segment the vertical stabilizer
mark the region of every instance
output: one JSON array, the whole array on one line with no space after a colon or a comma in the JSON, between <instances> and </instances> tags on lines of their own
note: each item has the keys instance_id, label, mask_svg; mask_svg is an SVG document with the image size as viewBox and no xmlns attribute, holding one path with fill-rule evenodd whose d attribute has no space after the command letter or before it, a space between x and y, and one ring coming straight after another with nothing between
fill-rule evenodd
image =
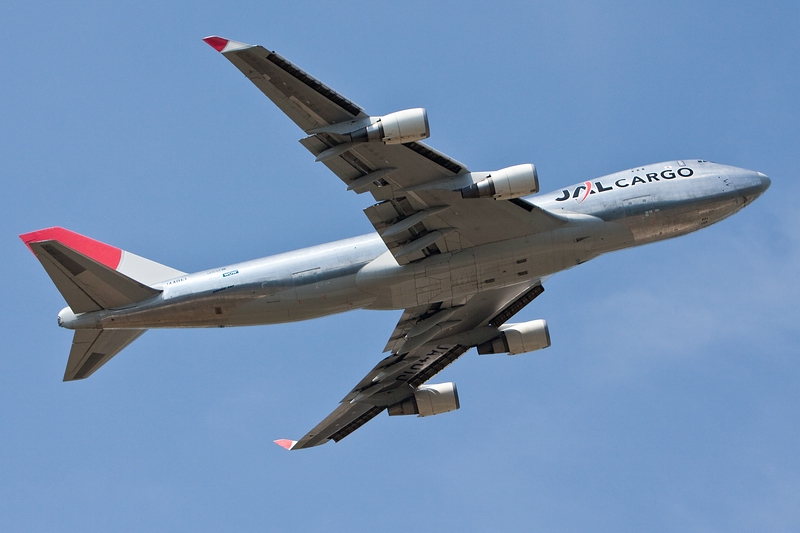
<instances>
[{"instance_id":1,"label":"vertical stabilizer","mask_svg":"<svg viewBox=\"0 0 800 533\"><path fill-rule=\"evenodd\" d=\"M62 228L48 228L19 236L40 261L48 274L75 314L105 309L114 309L131 306L157 295L160 291L151 287L155 284L182 275L182 272Z\"/></svg>"},{"instance_id":2,"label":"vertical stabilizer","mask_svg":"<svg viewBox=\"0 0 800 533\"><path fill-rule=\"evenodd\" d=\"M55 241L143 284L151 286L160 282L181 276L183 272L110 245L101 242L60 227L53 227L24 234L20 236L24 243L36 254L31 245L38 242Z\"/></svg>"},{"instance_id":3,"label":"vertical stabilizer","mask_svg":"<svg viewBox=\"0 0 800 533\"><path fill-rule=\"evenodd\" d=\"M158 295L161 291L152 286L182 275L182 272L60 227L54 227L20 235L20 237L41 263L75 315L106 309L115 309L131 307ZM147 330L133 329L125 330L79 329L75 331L63 381L81 380L89 376Z\"/></svg>"}]
</instances>

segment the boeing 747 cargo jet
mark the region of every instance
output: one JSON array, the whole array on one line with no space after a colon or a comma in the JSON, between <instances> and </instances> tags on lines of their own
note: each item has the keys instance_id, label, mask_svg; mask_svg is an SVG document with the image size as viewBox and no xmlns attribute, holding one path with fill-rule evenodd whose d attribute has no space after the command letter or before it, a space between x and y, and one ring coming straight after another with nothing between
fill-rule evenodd
<instances>
[{"instance_id":1,"label":"boeing 747 cargo jet","mask_svg":"<svg viewBox=\"0 0 800 533\"><path fill-rule=\"evenodd\" d=\"M207 37L204 41L223 55L307 134L300 142L355 194L369 193L376 202L364 210L375 233L233 265L188 274L59 227L21 234L69 305L58 314L58 325L75 331L64 381L86 379L149 328L243 326L304 320L359 308L404 310L384 349L387 355L346 395L337 408L299 441L277 440L278 445L294 450L343 439L378 414L430 416L459 409L456 384L427 382L474 346L480 354L519 354L550 347L550 337L545 320L514 323L511 318L543 292L547 277L609 252L687 234L734 214L762 194L771 181L762 173L696 159L673 160L622 171L524 199L539 192L538 172L531 163L490 171L476 171L420 142L429 137L429 124L425 109L409 109L375 117L272 51L218 37Z\"/></svg>"}]
</instances>

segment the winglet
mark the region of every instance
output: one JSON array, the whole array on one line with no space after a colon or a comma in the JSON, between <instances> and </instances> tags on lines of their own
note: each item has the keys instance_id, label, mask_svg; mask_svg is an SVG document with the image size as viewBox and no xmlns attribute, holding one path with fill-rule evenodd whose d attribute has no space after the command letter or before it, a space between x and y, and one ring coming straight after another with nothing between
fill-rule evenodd
<instances>
[{"instance_id":1,"label":"winglet","mask_svg":"<svg viewBox=\"0 0 800 533\"><path fill-rule=\"evenodd\" d=\"M297 442L297 441L286 439L279 439L274 441L274 443L288 450L291 450Z\"/></svg>"},{"instance_id":2,"label":"winglet","mask_svg":"<svg viewBox=\"0 0 800 533\"><path fill-rule=\"evenodd\" d=\"M217 51L221 53L239 50L252 47L253 45L230 40L217 36L210 36L202 39L208 44Z\"/></svg>"}]
</instances>

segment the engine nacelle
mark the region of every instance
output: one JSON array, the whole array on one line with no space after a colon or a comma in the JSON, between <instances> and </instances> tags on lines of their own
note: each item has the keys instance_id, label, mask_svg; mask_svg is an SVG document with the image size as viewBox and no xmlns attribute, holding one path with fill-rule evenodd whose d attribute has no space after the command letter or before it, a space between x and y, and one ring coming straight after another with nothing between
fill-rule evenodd
<instances>
[{"instance_id":1,"label":"engine nacelle","mask_svg":"<svg viewBox=\"0 0 800 533\"><path fill-rule=\"evenodd\" d=\"M502 332L500 336L477 346L478 353L483 355L487 354L506 353L513 355L530 352L549 347L551 343L548 327L545 320L541 319L517 324L505 324L499 328Z\"/></svg>"},{"instance_id":2,"label":"engine nacelle","mask_svg":"<svg viewBox=\"0 0 800 533\"><path fill-rule=\"evenodd\" d=\"M392 416L417 414L420 417L435 415L456 410L460 407L457 390L454 383L448 382L449 383L423 385L417 388L413 396L403 401L388 407L388 414Z\"/></svg>"},{"instance_id":3,"label":"engine nacelle","mask_svg":"<svg viewBox=\"0 0 800 533\"><path fill-rule=\"evenodd\" d=\"M352 142L381 142L385 144L399 144L428 138L430 134L426 110L422 108L415 108L392 113L378 118L372 124L349 134Z\"/></svg>"},{"instance_id":4,"label":"engine nacelle","mask_svg":"<svg viewBox=\"0 0 800 533\"><path fill-rule=\"evenodd\" d=\"M523 164L502 169L491 173L486 178L460 190L463 198L490 198L508 200L534 194L539 191L538 175L534 164Z\"/></svg>"}]
</instances>

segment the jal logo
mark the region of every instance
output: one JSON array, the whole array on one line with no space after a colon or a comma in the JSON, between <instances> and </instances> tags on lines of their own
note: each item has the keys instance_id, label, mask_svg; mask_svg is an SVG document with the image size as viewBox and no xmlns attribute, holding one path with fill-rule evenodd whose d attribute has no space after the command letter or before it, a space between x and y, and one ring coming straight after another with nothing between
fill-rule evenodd
<instances>
[{"instance_id":1,"label":"jal logo","mask_svg":"<svg viewBox=\"0 0 800 533\"><path fill-rule=\"evenodd\" d=\"M561 196L555 199L558 202L565 201L572 197L578 204L582 203L592 194L610 191L616 188L625 188L639 184L643 184L655 182L663 180L670 180L680 177L688 177L693 175L693 170L688 167L681 167L674 171L669 166L659 173L654 172L645 174L643 178L635 175L632 179L628 178L621 178L615 181L612 185L606 186L599 180L594 182L587 181L576 187L571 191L567 189L563 190Z\"/></svg>"},{"instance_id":2,"label":"jal logo","mask_svg":"<svg viewBox=\"0 0 800 533\"><path fill-rule=\"evenodd\" d=\"M592 189L592 182L586 181L582 186L578 186L575 191L576 197L577 203L583 203L590 194L594 192ZM602 186L598 180L598 191ZM584 191L582 194L580 192L583 187Z\"/></svg>"}]
</instances>

